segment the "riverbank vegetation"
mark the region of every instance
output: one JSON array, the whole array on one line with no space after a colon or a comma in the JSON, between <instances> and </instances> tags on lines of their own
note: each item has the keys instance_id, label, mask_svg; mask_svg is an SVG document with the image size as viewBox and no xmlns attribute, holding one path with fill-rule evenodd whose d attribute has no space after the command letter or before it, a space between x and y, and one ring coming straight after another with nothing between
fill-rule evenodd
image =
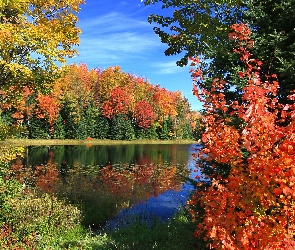
<instances>
[{"instance_id":1,"label":"riverbank vegetation","mask_svg":"<svg viewBox=\"0 0 295 250\"><path fill-rule=\"evenodd\" d=\"M89 138L85 140L67 139L7 139L1 143L4 145L23 146L38 146L71 145L105 145L138 144L197 144L198 142L199 141L191 140L159 140L141 139L129 141L117 140L113 140L103 139L101 140Z\"/></svg>"},{"instance_id":2,"label":"riverbank vegetation","mask_svg":"<svg viewBox=\"0 0 295 250\"><path fill-rule=\"evenodd\" d=\"M83 215L79 209L65 201L48 194L40 194L33 192L28 192L25 187L18 182L13 180L5 180L1 179L0 187L1 215L0 221L2 226L1 232L0 243L1 248L6 249L143 249L172 249L186 249L189 247L195 248L197 243L194 238L191 232L194 226L185 210L181 210L172 218L166 222L161 222L156 219L149 225L141 221L135 221L126 228L119 228L112 231L97 230L93 231L82 225Z\"/></svg>"}]
</instances>

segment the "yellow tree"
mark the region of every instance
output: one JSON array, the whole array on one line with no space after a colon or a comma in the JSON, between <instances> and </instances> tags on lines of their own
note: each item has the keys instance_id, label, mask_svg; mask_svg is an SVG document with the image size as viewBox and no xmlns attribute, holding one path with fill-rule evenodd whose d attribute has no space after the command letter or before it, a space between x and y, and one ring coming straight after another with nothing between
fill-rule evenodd
<instances>
[{"instance_id":1,"label":"yellow tree","mask_svg":"<svg viewBox=\"0 0 295 250\"><path fill-rule=\"evenodd\" d=\"M175 108L173 92L168 91L165 88L161 88L159 85L155 85L153 89L153 100L154 110L160 123L164 122L162 121L164 120L170 116L170 117L175 118L177 114L177 112Z\"/></svg>"},{"instance_id":2,"label":"yellow tree","mask_svg":"<svg viewBox=\"0 0 295 250\"><path fill-rule=\"evenodd\" d=\"M79 7L85 0L0 0L0 88L7 88L13 85L17 85L20 87L28 82L33 83L42 90L45 90L46 85L57 70L57 63L64 63L66 58L75 55L76 51L73 46L79 44L79 38L80 30L76 25L78 19L76 15L79 11Z\"/></svg>"},{"instance_id":3,"label":"yellow tree","mask_svg":"<svg viewBox=\"0 0 295 250\"><path fill-rule=\"evenodd\" d=\"M73 115L76 117L74 122L78 122L81 118L83 111L85 111L87 107L94 102L93 91L93 87L97 78L96 70L88 70L86 64L82 64L78 65L74 64L72 65L66 66L61 69L61 77L54 82L52 94L55 100L56 100Z\"/></svg>"},{"instance_id":4,"label":"yellow tree","mask_svg":"<svg viewBox=\"0 0 295 250\"><path fill-rule=\"evenodd\" d=\"M127 89L131 92L133 92L133 91L135 84L131 75L127 73L124 73L120 67L118 66L113 66L115 67L110 67L104 70L97 69L97 81L94 87L95 97L95 98L98 102L102 103L108 100L111 94L112 90L118 87L123 87ZM133 100L132 103L134 102Z\"/></svg>"}]
</instances>

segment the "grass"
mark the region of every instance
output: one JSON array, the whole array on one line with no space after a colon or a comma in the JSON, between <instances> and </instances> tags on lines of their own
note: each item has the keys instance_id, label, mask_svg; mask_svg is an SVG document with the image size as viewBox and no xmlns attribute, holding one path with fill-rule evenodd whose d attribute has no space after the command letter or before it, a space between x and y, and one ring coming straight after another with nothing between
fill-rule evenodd
<instances>
[{"instance_id":1,"label":"grass","mask_svg":"<svg viewBox=\"0 0 295 250\"><path fill-rule=\"evenodd\" d=\"M151 226L146 225L141 222L135 222L127 227L110 232L100 232L97 236L86 235L84 237L80 234L74 234L75 239L67 240L63 240L60 246L64 249L80 249L103 250L111 250L115 249L126 250L144 250L149 249L170 250L205 249L203 243L197 240L193 235L196 224L195 226L188 218L184 211L179 211L172 219L165 223L160 222L155 220Z\"/></svg>"},{"instance_id":2,"label":"grass","mask_svg":"<svg viewBox=\"0 0 295 250\"><path fill-rule=\"evenodd\" d=\"M144 139L140 140L125 141L119 140L110 140L106 139L102 140L96 139L90 139L92 138L84 140L68 139L8 139L3 142L3 144L15 146L31 146L54 145L85 145L89 144L94 145L106 145L127 144L190 144L197 143L196 141L192 140L148 140Z\"/></svg>"}]
</instances>

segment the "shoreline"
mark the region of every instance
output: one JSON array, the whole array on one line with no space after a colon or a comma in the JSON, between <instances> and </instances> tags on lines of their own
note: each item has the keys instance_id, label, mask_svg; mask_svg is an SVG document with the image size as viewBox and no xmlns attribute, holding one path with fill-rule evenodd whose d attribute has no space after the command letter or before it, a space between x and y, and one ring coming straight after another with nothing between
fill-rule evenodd
<instances>
[{"instance_id":1,"label":"shoreline","mask_svg":"<svg viewBox=\"0 0 295 250\"><path fill-rule=\"evenodd\" d=\"M58 145L109 145L130 144L198 144L198 142L194 140L153 140L141 139L128 141L120 140L116 140L102 139L104 140L97 139L93 139L89 138L91 139L80 140L76 139L8 139L2 142L2 145L21 146L44 146L51 145L49 146Z\"/></svg>"}]
</instances>

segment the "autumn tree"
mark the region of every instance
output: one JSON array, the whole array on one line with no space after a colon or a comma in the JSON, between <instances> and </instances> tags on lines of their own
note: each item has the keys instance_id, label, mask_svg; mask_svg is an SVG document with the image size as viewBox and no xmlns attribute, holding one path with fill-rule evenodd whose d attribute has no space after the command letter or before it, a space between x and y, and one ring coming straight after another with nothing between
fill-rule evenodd
<instances>
[{"instance_id":1,"label":"autumn tree","mask_svg":"<svg viewBox=\"0 0 295 250\"><path fill-rule=\"evenodd\" d=\"M66 101L70 103L72 109L78 112L81 107L83 108L87 107L90 103L94 101L93 92L93 86L96 80L96 74L95 70L89 70L86 64L78 64L80 65L74 64L66 66L61 69L61 74L60 78L55 81L53 87L53 96L62 103Z\"/></svg>"},{"instance_id":2,"label":"autumn tree","mask_svg":"<svg viewBox=\"0 0 295 250\"><path fill-rule=\"evenodd\" d=\"M153 97L152 95L153 101L153 107L158 121L161 123L170 116L174 118L177 114L177 113L175 109L173 93L164 88L160 87L159 85L155 85L152 90L153 92Z\"/></svg>"},{"instance_id":3,"label":"autumn tree","mask_svg":"<svg viewBox=\"0 0 295 250\"><path fill-rule=\"evenodd\" d=\"M58 67L56 63L64 63L66 58L75 55L76 51L73 46L79 44L79 39L80 29L76 26L78 19L76 14L79 12L79 6L85 1L81 0L60 1L56 0L47 1L31 0L26 1L18 0L14 1L1 1L0 13L1 11L0 21L1 25L0 38L1 47L0 52L0 86L6 88L12 85L25 84L29 82L33 82L42 89L45 87Z\"/></svg>"},{"instance_id":4,"label":"autumn tree","mask_svg":"<svg viewBox=\"0 0 295 250\"><path fill-rule=\"evenodd\" d=\"M153 90L153 85L147 80L149 79L144 79L144 78L133 75L132 78L132 79L134 83L134 92L133 90L134 98L134 102L138 102L144 100L145 100L150 103L152 103L152 99L153 93L152 88Z\"/></svg>"},{"instance_id":5,"label":"autumn tree","mask_svg":"<svg viewBox=\"0 0 295 250\"><path fill-rule=\"evenodd\" d=\"M64 67L62 70L61 77L54 82L52 95L53 95L55 99L59 101L61 106L61 110L60 114L65 124L65 128L68 138L77 138L77 136L82 137L78 139L86 138L88 136L93 136L94 125L97 123L95 121L99 114L98 105L95 101L93 87L97 77L95 70L88 70L86 64L77 65L75 64ZM85 131L90 130L91 135Z\"/></svg>"},{"instance_id":6,"label":"autumn tree","mask_svg":"<svg viewBox=\"0 0 295 250\"><path fill-rule=\"evenodd\" d=\"M291 0L285 1L281 0L277 1L261 1L257 0L251 1L233 1L229 0L213 1L202 1L182 0L178 1L168 0L147 0L143 2L147 5L154 4L161 4L163 9L167 9L165 16L156 13L149 16L149 22L155 24L154 31L168 47L165 52L166 55L173 55L182 53L184 56L177 64L182 66L187 64L190 56L200 56L204 59L211 59L209 64L204 60L202 60L202 70L204 75L206 75L206 80L198 84L209 89L214 78L218 77L226 80L224 91L227 101L236 100L241 97L241 89L245 86L246 82L234 73L242 67L237 55L232 53L233 42L227 39L227 35L232 24L240 22L249 23L256 45L252 52L256 58L259 58L265 62L261 67L263 74L277 73L280 83L279 96L280 102L289 103L287 96L294 87L294 73L295 63L293 54L294 52L294 33L295 23L293 18L289 17L293 15L294 6L295 2Z\"/></svg>"},{"instance_id":7,"label":"autumn tree","mask_svg":"<svg viewBox=\"0 0 295 250\"><path fill-rule=\"evenodd\" d=\"M248 26L242 23L231 26L230 39L237 43L234 52L238 54L244 68L236 73L248 83L242 90L242 101L233 101L228 106L224 93L225 80L217 78L212 82L210 90L194 87L195 94L203 101L206 112L204 117L205 125L202 141L204 146L199 155L201 160L199 166L206 174L210 168L212 173L208 175L209 181L199 183L196 192L188 204L193 207L191 214L199 223L195 232L196 236L204 239L212 249L293 249L295 245L294 237L295 233L295 210L294 195L295 187L293 183L295 167L294 155L295 113L294 95L295 89L288 97L291 104L284 105L279 103L278 98L279 83L275 74L262 76L261 69L262 62L252 57L250 51L253 47L254 41L250 39L251 32ZM193 71L194 81L202 81L202 75L198 69L200 60L195 57L192 64L197 65L197 69ZM221 167L228 168L228 173L223 175L220 171ZM238 127L234 123L235 119L241 120Z\"/></svg>"},{"instance_id":8,"label":"autumn tree","mask_svg":"<svg viewBox=\"0 0 295 250\"><path fill-rule=\"evenodd\" d=\"M130 103L131 105L131 100L132 96L127 88L117 87L118 88L113 88L110 93L109 99L105 101L102 105L102 115L103 115L108 118L112 118L114 115L121 114L125 114L127 115L131 110Z\"/></svg>"},{"instance_id":9,"label":"autumn tree","mask_svg":"<svg viewBox=\"0 0 295 250\"><path fill-rule=\"evenodd\" d=\"M139 128L150 128L153 123L155 119L155 114L151 105L151 104L144 100L138 101L135 105L132 115L136 122Z\"/></svg>"},{"instance_id":10,"label":"autumn tree","mask_svg":"<svg viewBox=\"0 0 295 250\"><path fill-rule=\"evenodd\" d=\"M52 96L48 95L39 94L37 97L38 107L35 112L38 119L43 119L45 120L45 124L47 128L47 130L51 135L54 131L54 127L53 127L59 115L59 108L60 110L59 104Z\"/></svg>"},{"instance_id":11,"label":"autumn tree","mask_svg":"<svg viewBox=\"0 0 295 250\"><path fill-rule=\"evenodd\" d=\"M35 90L28 86L25 86L21 89L18 88L14 86L11 86L7 91L3 90L0 95L1 95L2 99L1 105L1 109L4 114L10 114L11 116L15 121L17 123L21 125L28 123L32 116L33 115L36 104L35 97ZM13 96L9 93L14 92Z\"/></svg>"},{"instance_id":12,"label":"autumn tree","mask_svg":"<svg viewBox=\"0 0 295 250\"><path fill-rule=\"evenodd\" d=\"M98 69L96 69L97 73L97 80L94 86L94 88L95 98L97 102L102 103L109 99L112 90L118 87L122 88L123 87L129 90L129 92L133 92L134 87L135 83L134 83L131 75L127 73L124 73L120 67L118 66L113 66L115 67L110 67L104 70Z\"/></svg>"}]
</instances>

